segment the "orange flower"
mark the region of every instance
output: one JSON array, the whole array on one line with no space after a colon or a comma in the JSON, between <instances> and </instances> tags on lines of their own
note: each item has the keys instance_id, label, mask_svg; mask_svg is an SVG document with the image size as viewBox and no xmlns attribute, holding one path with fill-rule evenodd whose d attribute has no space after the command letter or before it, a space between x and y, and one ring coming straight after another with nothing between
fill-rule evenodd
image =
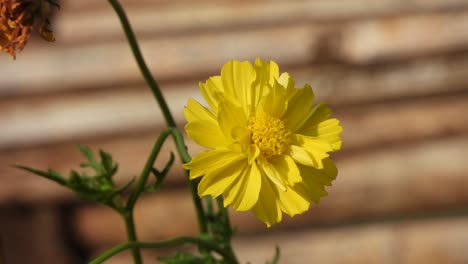
<instances>
[{"instance_id":1,"label":"orange flower","mask_svg":"<svg viewBox=\"0 0 468 264\"><path fill-rule=\"evenodd\" d=\"M50 0L0 0L0 52L2 51L8 53L16 59L16 50L21 51L25 46L30 36L32 30L36 22L38 21L39 26L38 30L42 38L50 42L56 41L49 27L49 23L50 9L51 5L58 7L58 5Z\"/></svg>"}]
</instances>

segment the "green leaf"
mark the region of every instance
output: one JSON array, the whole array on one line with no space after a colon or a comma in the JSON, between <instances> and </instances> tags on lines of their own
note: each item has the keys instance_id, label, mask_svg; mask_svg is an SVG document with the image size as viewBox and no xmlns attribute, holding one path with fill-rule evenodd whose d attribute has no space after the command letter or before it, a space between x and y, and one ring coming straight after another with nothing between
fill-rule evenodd
<instances>
[{"instance_id":1,"label":"green leaf","mask_svg":"<svg viewBox=\"0 0 468 264\"><path fill-rule=\"evenodd\" d=\"M156 179L155 183L151 186L148 186L145 190L150 192L154 192L158 190L162 185L163 182L174 162L175 158L174 152L170 152L170 157L168 161L162 171L157 170L156 168L152 168L151 172L155 175Z\"/></svg>"},{"instance_id":2,"label":"green leaf","mask_svg":"<svg viewBox=\"0 0 468 264\"><path fill-rule=\"evenodd\" d=\"M280 256L280 249L277 245L275 248L275 254L272 261L267 261L267 264L278 264Z\"/></svg>"},{"instance_id":3,"label":"green leaf","mask_svg":"<svg viewBox=\"0 0 468 264\"><path fill-rule=\"evenodd\" d=\"M189 253L183 252L177 252L176 255L167 257L160 257L159 259L162 263L169 264L225 264L225 262L221 260L218 260L214 258L210 255L206 256L195 256Z\"/></svg>"},{"instance_id":4,"label":"green leaf","mask_svg":"<svg viewBox=\"0 0 468 264\"><path fill-rule=\"evenodd\" d=\"M109 179L113 177L117 171L118 166L114 162L111 155L108 153L102 150L99 150L99 154L101 159L102 168L103 167L106 173L106 177L110 178Z\"/></svg>"},{"instance_id":5,"label":"green leaf","mask_svg":"<svg viewBox=\"0 0 468 264\"><path fill-rule=\"evenodd\" d=\"M52 170L48 170L47 172L31 168L26 166L18 165L14 165L14 167L27 171L34 174L48 179L56 182L61 185L68 186L67 180L62 177L59 173Z\"/></svg>"},{"instance_id":6,"label":"green leaf","mask_svg":"<svg viewBox=\"0 0 468 264\"><path fill-rule=\"evenodd\" d=\"M116 193L120 194L126 191L135 181L135 177L131 179L127 184L116 190Z\"/></svg>"},{"instance_id":7,"label":"green leaf","mask_svg":"<svg viewBox=\"0 0 468 264\"><path fill-rule=\"evenodd\" d=\"M134 179L125 185L119 188L116 188L112 178L118 170L118 166L113 160L111 155L104 151L100 150L99 155L100 161L97 160L96 157L89 147L82 145L78 145L79 150L85 157L87 161L79 165L84 168L90 168L95 172L90 175L84 172L79 172L75 170L70 171L68 178L64 177L57 172L50 170L46 172L24 166L17 165L16 167L54 181L73 190L81 197L85 199L94 201L116 208L120 207L120 200L117 205L115 198L123 192L133 183Z\"/></svg>"},{"instance_id":8,"label":"green leaf","mask_svg":"<svg viewBox=\"0 0 468 264\"><path fill-rule=\"evenodd\" d=\"M79 144L78 146L77 146L82 154L86 157L89 162L96 163L96 161L95 157L90 148L84 145Z\"/></svg>"}]
</instances>

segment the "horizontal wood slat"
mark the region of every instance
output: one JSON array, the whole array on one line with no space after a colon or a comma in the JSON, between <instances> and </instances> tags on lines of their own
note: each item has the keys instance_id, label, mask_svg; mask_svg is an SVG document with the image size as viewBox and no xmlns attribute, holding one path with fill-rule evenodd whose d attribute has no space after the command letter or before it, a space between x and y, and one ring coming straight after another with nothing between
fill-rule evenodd
<instances>
[{"instance_id":1,"label":"horizontal wood slat","mask_svg":"<svg viewBox=\"0 0 468 264\"><path fill-rule=\"evenodd\" d=\"M442 99L432 98L416 101L404 101L371 106L366 105L359 107L337 109L335 116L339 118L345 129L343 134L344 146L344 151L363 150L368 147L386 146L400 142L405 144L415 141L453 135L467 134L468 128L468 116L459 114L468 111L467 96L449 96ZM66 173L70 168L76 168L81 158L73 144L82 143L101 148L115 155L116 160L120 163L119 176L122 182L137 174L142 167L159 130L155 125L153 132L143 132L131 133L126 136L115 136L106 140L100 139L85 139L83 134L76 134L72 127L68 126L59 131L67 136L75 139L64 144L38 146L34 148L13 150L6 149L0 152L0 176L3 182L9 182L0 186L0 204L13 200L33 202L38 201L59 201L56 197L71 197L69 193L41 179L8 166L19 163L42 169L53 168ZM123 109L117 108L112 108L113 103L104 109L111 108L107 122L114 122L108 132L113 132L123 122L151 122L151 120L130 121L137 117L141 118L145 115L137 115L126 120L120 115L115 115ZM53 131L41 130L48 127L44 121L41 126L32 128L29 134L24 136L29 140L35 139L37 143L46 141L47 134L53 134ZM97 134L99 130L92 130L92 126L88 124L82 124L75 129L86 126L89 136ZM187 145L193 154L202 150L189 140ZM156 164L162 167L167 157L169 148L162 152L161 160ZM11 139L18 146L19 136ZM8 130L18 134L22 131L19 126L17 131ZM21 197L16 195L20 192L25 192ZM182 174L180 169L174 173ZM31 144L32 140L23 143ZM448 118L456 115L458 118ZM70 128L67 134L65 128ZM50 114L56 113L51 110Z\"/></svg>"},{"instance_id":2,"label":"horizontal wood slat","mask_svg":"<svg viewBox=\"0 0 468 264\"><path fill-rule=\"evenodd\" d=\"M342 151L332 156L339 168L339 175L327 197L304 214L291 218L285 215L282 223L269 229L249 212L231 212L233 224L240 227L234 245L243 262L264 263L273 256L275 243L283 249L280 263L374 264L468 263L468 184L466 159L468 152L468 59L468 2L464 0L309 0L198 1L144 0L122 0L152 72L160 83L178 124L182 128L185 122L181 114L188 98L201 99L197 83L218 72L223 64L230 59L252 60L257 57L276 60L283 70L291 73L298 87L308 82L312 85L319 101L329 103L344 127ZM50 44L33 37L16 61L5 55L0 57L0 219L2 224L0 251L10 262L39 263L78 263L77 254L96 254L126 239L124 226L116 213L99 205L82 202L71 192L49 181L13 168L12 164L22 164L41 169L53 168L65 173L84 161L74 145L80 143L111 152L120 165L116 180L121 186L140 173L152 145L164 126L164 120L143 80L126 43L118 21L107 1L84 0L80 1L63 0L61 9L52 22L58 42ZM160 193L146 195L137 203L136 216L139 238L143 240L165 239L177 235L197 234L197 224L180 162L176 161ZM155 166L161 168L168 159L174 143L165 144ZM144 255L148 263L168 252L145 250ZM112 259L111 264L132 262L128 251ZM187 145L192 155L203 150L188 140Z\"/></svg>"},{"instance_id":3,"label":"horizontal wood slat","mask_svg":"<svg viewBox=\"0 0 468 264\"><path fill-rule=\"evenodd\" d=\"M128 13L133 25L140 34L173 34L177 32L189 33L195 30L218 30L235 26L253 26L286 23L297 21L321 22L334 21L346 19L360 19L385 15L399 15L410 12L422 12L468 8L468 4L461 0L443 1L439 0L433 1L425 1L417 0L410 3L389 0L383 1L363 0L353 1L329 0L330 1L245 1L241 3L233 1L210 1L191 3L183 3L177 1L162 3L156 7L150 8L141 1L124 1L124 6L128 7ZM56 30L60 39L68 43L85 40L110 38L122 35L118 21L112 9L108 7L88 9L84 12L77 11L75 1L66 1L63 8L60 12L60 19L57 25Z\"/></svg>"},{"instance_id":4,"label":"horizontal wood slat","mask_svg":"<svg viewBox=\"0 0 468 264\"><path fill-rule=\"evenodd\" d=\"M418 126L423 134L425 130L432 131L430 127L421 126L411 121L418 119L432 120L433 129L445 129L444 122L451 127L449 131L465 131L466 124L463 117L454 121L445 119L441 121L434 116L445 115L452 115L466 108L466 87L468 79L463 77L468 68L468 60L464 58L460 61L447 63L436 60L424 63L378 70L353 70L345 68L335 67L320 69L306 69L298 70L298 83L303 83L310 79L318 97L317 101L324 101L338 107L343 103L356 105L371 101L380 101L387 99L388 103L370 108L379 111L377 115L364 109L358 114L370 118L374 118L377 122L386 118L377 116L381 114L386 116L393 115L397 123L400 116L395 109L386 107L393 104L392 99L397 100L407 97L434 95L442 95L434 99L403 103L402 107L413 109L410 114L401 109L402 118L408 120L404 125L409 127ZM99 91L89 93L51 96L44 98L22 98L3 100L0 104L0 122L2 126L0 133L0 149L10 148L29 144L50 143L113 134L153 129L164 126L164 120L150 92L141 88L128 88ZM182 113L188 98L203 100L196 86L184 83L169 85L163 90L173 113L179 123L184 124ZM353 119L344 110L340 114L338 109L338 118ZM353 125L354 121L343 120L347 124ZM441 96L450 91L457 93ZM350 139L349 144L353 144L354 139ZM371 133L375 128L369 127ZM374 135L380 136L379 132Z\"/></svg>"},{"instance_id":5,"label":"horizontal wood slat","mask_svg":"<svg viewBox=\"0 0 468 264\"><path fill-rule=\"evenodd\" d=\"M368 21L359 21L339 26L302 22L264 27L246 28L239 30L225 30L218 32L200 32L196 34L178 34L163 36L149 36L141 39L141 45L149 65L159 80L191 77L219 71L221 65L232 58L252 60L256 57L276 60L282 65L305 65L326 60L338 60L346 63L369 64L403 60L417 56L436 54L449 54L468 50L468 36L464 29L468 28L468 11L445 14L440 13L377 19ZM2 69L2 90L12 95L32 88L26 88L33 85L45 91L77 89L77 87L92 87L101 86L114 87L130 82L142 81L129 49L123 39L110 43L86 44L68 47L46 43L25 50L17 61L1 60L0 65ZM434 35L432 29L436 29L439 33Z\"/></svg>"},{"instance_id":6,"label":"horizontal wood slat","mask_svg":"<svg viewBox=\"0 0 468 264\"><path fill-rule=\"evenodd\" d=\"M468 262L468 256L465 250L468 245L468 217L429 221L411 221L392 224L382 224L311 231L304 230L295 232L240 238L236 240L235 247L240 253L240 258L245 261L249 260L253 263L262 263L267 259L271 259L273 250L276 245L281 246L281 259L288 263L302 264L307 259L316 263L339 264L392 264L396 263L403 264L414 264L418 263L433 264L447 263L454 264L462 264Z\"/></svg>"},{"instance_id":7,"label":"horizontal wood slat","mask_svg":"<svg viewBox=\"0 0 468 264\"><path fill-rule=\"evenodd\" d=\"M119 2L130 11L144 9L152 6L153 12L166 13L190 12L192 16L199 17L202 12L213 13L213 10L223 10L227 7L238 11L238 16L243 11L248 10L252 10L258 13L262 14L272 10L283 8L283 12L275 14L282 16L287 16L289 12L298 15L304 14L310 16L337 20L343 17L363 16L410 12L428 12L436 10L454 9L464 7L468 5L464 0L412 0L403 2L390 0L354 0L350 1L336 0L316 0L312 1L294 0L287 1L287 6L284 1L276 0L255 0L249 1L225 0L221 1L211 0L199 0L195 2L188 0L180 0L176 1L166 0L124 0ZM61 4L63 7L63 13L70 9L70 13L79 13L96 11L105 12L111 8L106 1L102 1L84 0L80 1L64 0ZM246 18L251 20L258 19L252 16ZM184 18L178 17L180 19L173 21L176 23ZM211 19L205 17L201 19Z\"/></svg>"},{"instance_id":8,"label":"horizontal wood slat","mask_svg":"<svg viewBox=\"0 0 468 264\"><path fill-rule=\"evenodd\" d=\"M420 263L435 264L445 263L456 264L465 264L468 259L465 249L468 244L468 217L459 217L434 220L410 221L334 228L321 230L307 229L293 231L264 234L257 236L237 236L234 241L234 247L241 261L253 263L263 263L267 260L271 260L276 246L281 247L281 261L293 264L303 264L306 259L316 263L339 264L392 264L396 263L403 264L416 264ZM122 264L131 262L131 255L123 253L109 260L108 264ZM157 256L163 256L169 254L156 250L145 250L144 255L150 264ZM97 255L105 249L96 252Z\"/></svg>"},{"instance_id":9,"label":"horizontal wood slat","mask_svg":"<svg viewBox=\"0 0 468 264\"><path fill-rule=\"evenodd\" d=\"M282 223L270 230L282 230L292 228L338 223L384 217L394 215L402 215L411 212L450 210L464 205L468 200L467 192L468 180L465 176L468 172L464 162L468 137L430 142L423 142L409 146L377 151L369 151L338 159L339 175L332 188L329 188L329 195L321 203L302 215L291 218L285 216ZM173 236L196 232L196 224L188 190L165 190L159 194L142 199L136 210L136 219L141 239L146 240L167 238ZM100 245L108 245L123 240L125 236L124 228L118 216L110 210L105 210L101 207L84 207L76 211L76 228L79 237L85 244ZM250 213L232 212L232 217L240 232L251 233L266 232L267 228ZM173 222L174 214L181 219L191 219L191 221ZM160 228L164 226L171 228Z\"/></svg>"}]
</instances>

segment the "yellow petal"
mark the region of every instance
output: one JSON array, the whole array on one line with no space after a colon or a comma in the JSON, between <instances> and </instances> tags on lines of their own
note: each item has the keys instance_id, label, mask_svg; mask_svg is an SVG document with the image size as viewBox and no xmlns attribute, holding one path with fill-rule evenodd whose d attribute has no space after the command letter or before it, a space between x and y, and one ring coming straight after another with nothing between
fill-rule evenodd
<instances>
[{"instance_id":1,"label":"yellow petal","mask_svg":"<svg viewBox=\"0 0 468 264\"><path fill-rule=\"evenodd\" d=\"M277 80L279 84L280 84L284 87L285 87L287 91L291 92L293 91L295 87L295 83L291 76L286 71L279 76L278 80Z\"/></svg>"},{"instance_id":2,"label":"yellow petal","mask_svg":"<svg viewBox=\"0 0 468 264\"><path fill-rule=\"evenodd\" d=\"M183 165L184 169L190 170L190 180L204 175L212 170L222 166L226 166L234 162L240 160L248 158L244 153L240 153L229 149L216 149L211 151L202 152L193 157L192 161L188 163Z\"/></svg>"},{"instance_id":3,"label":"yellow petal","mask_svg":"<svg viewBox=\"0 0 468 264\"><path fill-rule=\"evenodd\" d=\"M223 148L228 146L232 144L232 140L226 137L222 132L218 125L214 123L203 121L193 122L188 123L185 127L186 132L189 138L196 142L198 144L204 147L213 149L216 148Z\"/></svg>"},{"instance_id":4,"label":"yellow petal","mask_svg":"<svg viewBox=\"0 0 468 264\"><path fill-rule=\"evenodd\" d=\"M264 158L260 159L258 159L259 166L260 168L268 178L270 181L276 185L276 187L283 191L287 190L286 189L286 184L284 178L283 180L283 175L280 174L275 167L271 164Z\"/></svg>"},{"instance_id":5,"label":"yellow petal","mask_svg":"<svg viewBox=\"0 0 468 264\"><path fill-rule=\"evenodd\" d=\"M216 117L213 113L196 101L190 98L188 101L187 105L184 109L184 116L188 123L189 122L198 121L202 120L209 121L209 122L216 123Z\"/></svg>"},{"instance_id":6,"label":"yellow petal","mask_svg":"<svg viewBox=\"0 0 468 264\"><path fill-rule=\"evenodd\" d=\"M308 135L308 133L304 133L302 132L307 132L314 133L316 125L326 120L332 113L331 109L326 106L325 104L321 103L312 109L312 113L304 124L298 131L302 134L304 134Z\"/></svg>"},{"instance_id":7,"label":"yellow petal","mask_svg":"<svg viewBox=\"0 0 468 264\"><path fill-rule=\"evenodd\" d=\"M297 166L299 170L303 180L307 182L314 181L322 185L331 186L332 182L336 177L338 172L336 167L334 163L328 158L323 160L323 169L318 169L311 167L298 164Z\"/></svg>"},{"instance_id":8,"label":"yellow petal","mask_svg":"<svg viewBox=\"0 0 468 264\"><path fill-rule=\"evenodd\" d=\"M205 175L200 182L198 186L198 192L199 196L212 195L210 196L216 197L220 195L236 181L240 174L248 164L244 159L240 161L232 162L231 164L217 168L216 168Z\"/></svg>"},{"instance_id":9,"label":"yellow petal","mask_svg":"<svg viewBox=\"0 0 468 264\"><path fill-rule=\"evenodd\" d=\"M261 175L255 162L251 166L247 166L242 172L235 183L227 189L225 193L224 206L232 205L235 210L239 211L243 211L250 210L256 203L258 199L261 186Z\"/></svg>"},{"instance_id":10,"label":"yellow petal","mask_svg":"<svg viewBox=\"0 0 468 264\"><path fill-rule=\"evenodd\" d=\"M320 199L328 194L325 189L323 185L331 185L331 181L335 179L337 174L337 170L333 162L329 159L325 159L323 162L324 168L322 169L316 169L309 167L299 165L299 170L300 169L303 180L303 182L295 185L294 187L296 191L309 200L313 201L316 203L318 203Z\"/></svg>"},{"instance_id":11,"label":"yellow petal","mask_svg":"<svg viewBox=\"0 0 468 264\"><path fill-rule=\"evenodd\" d=\"M260 83L264 84L268 84L273 87L275 81L278 79L279 73L279 68L277 64L273 61L268 61L270 62L263 61L259 58L258 57L255 61L255 68L257 75L257 82Z\"/></svg>"},{"instance_id":12,"label":"yellow petal","mask_svg":"<svg viewBox=\"0 0 468 264\"><path fill-rule=\"evenodd\" d=\"M297 184L292 188L294 188L296 192L309 201L312 201L316 203L319 203L320 199L328 194L325 189L324 186L319 183L315 181L309 180L311 181L305 181L301 183Z\"/></svg>"},{"instance_id":13,"label":"yellow petal","mask_svg":"<svg viewBox=\"0 0 468 264\"><path fill-rule=\"evenodd\" d=\"M331 110L327 106L323 104L319 104L313 111L312 115L308 119L304 124L297 132L297 133L309 136L318 137L326 140L330 144L334 151L341 149L342 142L340 136L343 130L339 123L339 120L335 119L326 119L332 114Z\"/></svg>"},{"instance_id":14,"label":"yellow petal","mask_svg":"<svg viewBox=\"0 0 468 264\"><path fill-rule=\"evenodd\" d=\"M310 205L307 192L304 192L304 188L301 184L297 184L293 187L288 188L286 192L278 191L279 198L279 202L281 210L287 214L292 217L293 216L302 213L308 209Z\"/></svg>"},{"instance_id":15,"label":"yellow petal","mask_svg":"<svg viewBox=\"0 0 468 264\"><path fill-rule=\"evenodd\" d=\"M318 137L322 138L328 141L331 145L334 151L341 149L342 143L342 139L341 141L340 135L343 131L342 125L341 127L338 119L329 119L327 120L322 122L318 124L317 129Z\"/></svg>"},{"instance_id":16,"label":"yellow petal","mask_svg":"<svg viewBox=\"0 0 468 264\"><path fill-rule=\"evenodd\" d=\"M275 167L279 174L283 176L281 177L286 180L289 186L293 186L294 184L299 182L302 181L302 178L299 170L296 164L292 158L286 155L280 155L270 159L271 164Z\"/></svg>"},{"instance_id":17,"label":"yellow petal","mask_svg":"<svg viewBox=\"0 0 468 264\"><path fill-rule=\"evenodd\" d=\"M330 156L326 153L317 151L311 151L307 150L302 147L294 145L290 146L289 154L295 161L299 163L307 166L311 166L319 169L323 168L322 160L327 157Z\"/></svg>"},{"instance_id":18,"label":"yellow petal","mask_svg":"<svg viewBox=\"0 0 468 264\"><path fill-rule=\"evenodd\" d=\"M279 69L277 64L273 61L267 62L257 58L255 61L254 67L256 72L256 79L252 86L251 103L251 113L255 111L256 108L259 104L263 96L264 96L269 92L270 88L274 83L274 82L278 77L279 73Z\"/></svg>"},{"instance_id":19,"label":"yellow petal","mask_svg":"<svg viewBox=\"0 0 468 264\"><path fill-rule=\"evenodd\" d=\"M247 127L247 118L243 110L243 108L229 101L225 101L220 104L220 110L218 114L218 122L221 129L225 136L229 138L234 138L239 135L237 134L238 130L233 130L234 128L239 127Z\"/></svg>"},{"instance_id":20,"label":"yellow petal","mask_svg":"<svg viewBox=\"0 0 468 264\"><path fill-rule=\"evenodd\" d=\"M293 135L294 140L294 144L302 147L308 151L312 153L317 152L324 152L324 153L333 151L333 149L331 145L326 139L318 137L311 137L298 134Z\"/></svg>"},{"instance_id":21,"label":"yellow petal","mask_svg":"<svg viewBox=\"0 0 468 264\"><path fill-rule=\"evenodd\" d=\"M204 98L215 114L216 113L218 112L218 107L219 103L223 101L223 97L224 89L222 85L221 77L219 76L214 76L209 78L206 82L207 83L199 83L200 90Z\"/></svg>"},{"instance_id":22,"label":"yellow petal","mask_svg":"<svg viewBox=\"0 0 468 264\"><path fill-rule=\"evenodd\" d=\"M291 99L288 103L287 109L283 116L283 119L287 128L292 132L297 131L304 124L311 113L312 107L314 100L314 94L311 87L309 85L305 85L304 88L298 90Z\"/></svg>"},{"instance_id":23,"label":"yellow petal","mask_svg":"<svg viewBox=\"0 0 468 264\"><path fill-rule=\"evenodd\" d=\"M242 62L234 60L227 62L222 68L221 73L221 78L225 93L232 95L240 104L244 109L246 115L250 114L250 104L252 100L252 85L256 78L256 74L255 70L253 66L250 62L246 61Z\"/></svg>"},{"instance_id":24,"label":"yellow petal","mask_svg":"<svg viewBox=\"0 0 468 264\"><path fill-rule=\"evenodd\" d=\"M280 118L284 113L286 109L287 103L285 99L286 95L286 91L284 87L282 85L275 81L274 85L269 89L269 93L264 97L264 100L262 100L262 110L269 115L273 117Z\"/></svg>"},{"instance_id":25,"label":"yellow petal","mask_svg":"<svg viewBox=\"0 0 468 264\"><path fill-rule=\"evenodd\" d=\"M268 227L281 221L282 217L282 213L280 209L279 205L277 201L277 196L276 189L273 188L272 184L268 178L264 175L262 175L262 183L258 201L253 208L253 211L257 218L264 222Z\"/></svg>"}]
</instances>

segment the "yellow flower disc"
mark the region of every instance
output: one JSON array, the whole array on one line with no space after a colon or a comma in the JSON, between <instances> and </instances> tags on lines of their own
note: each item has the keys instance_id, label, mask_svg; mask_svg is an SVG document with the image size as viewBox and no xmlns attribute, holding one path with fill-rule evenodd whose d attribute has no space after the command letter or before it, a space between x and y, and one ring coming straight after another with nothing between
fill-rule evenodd
<instances>
[{"instance_id":1,"label":"yellow flower disc","mask_svg":"<svg viewBox=\"0 0 468 264\"><path fill-rule=\"evenodd\" d=\"M271 117L265 113L261 112L254 116L249 118L249 123L248 127L251 131L251 137L253 142L259 149L261 154L268 158L276 155L280 155L284 153L290 141L289 136L290 134L285 127L283 121L277 118Z\"/></svg>"}]
</instances>

